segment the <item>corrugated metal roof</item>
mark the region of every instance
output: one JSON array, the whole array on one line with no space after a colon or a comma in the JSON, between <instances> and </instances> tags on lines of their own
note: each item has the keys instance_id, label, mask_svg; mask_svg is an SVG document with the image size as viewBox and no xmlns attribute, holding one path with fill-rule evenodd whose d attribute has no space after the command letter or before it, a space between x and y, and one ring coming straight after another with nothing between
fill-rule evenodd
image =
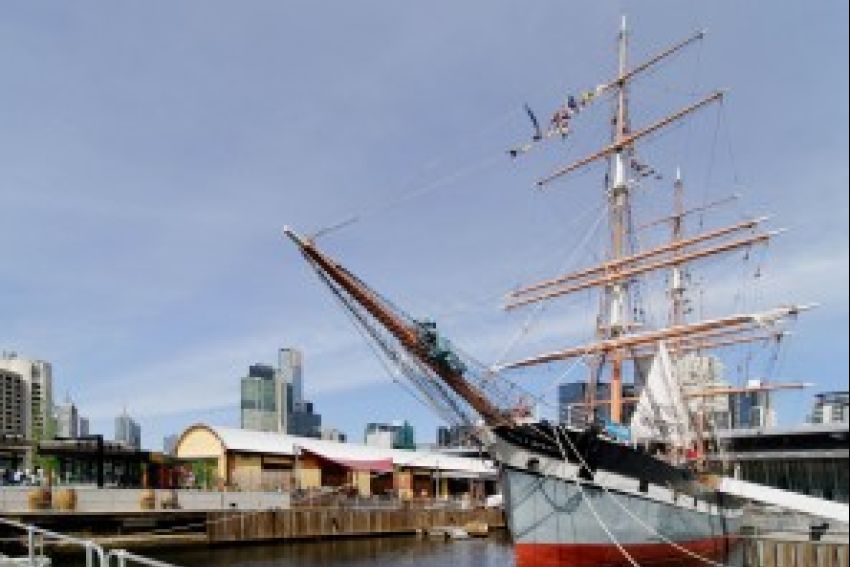
<instances>
[{"instance_id":1,"label":"corrugated metal roof","mask_svg":"<svg viewBox=\"0 0 850 567\"><path fill-rule=\"evenodd\" d=\"M351 460L376 461L390 458L395 466L415 467L447 471L459 471L484 475L492 475L497 472L491 460L452 456L434 452L394 449L389 449L352 443L345 443L267 432L252 431L237 428L208 425L200 425L210 429L217 435L228 450L279 455L294 455L300 448L338 461Z\"/></svg>"}]
</instances>

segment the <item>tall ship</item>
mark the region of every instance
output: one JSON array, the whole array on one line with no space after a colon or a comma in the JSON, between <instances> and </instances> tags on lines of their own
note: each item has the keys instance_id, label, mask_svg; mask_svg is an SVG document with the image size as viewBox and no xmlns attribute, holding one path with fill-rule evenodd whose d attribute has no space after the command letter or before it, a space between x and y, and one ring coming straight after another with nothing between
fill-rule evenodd
<instances>
[{"instance_id":1,"label":"tall ship","mask_svg":"<svg viewBox=\"0 0 850 567\"><path fill-rule=\"evenodd\" d=\"M412 317L316 246L315 238L301 236L287 227L285 231L383 361L415 387L417 396L449 423L476 427L479 439L499 466L507 521L520 567L718 564L737 537L742 517L742 501L719 488L705 455L717 451L715 401L724 396L797 386L764 382L736 388L718 382L705 368L706 354L741 344L776 341L804 306L786 306L707 319L693 319L688 304L688 272L690 264L764 244L779 232L765 229L765 216L695 232L687 231L687 218L717 203L686 208L683 181L677 172L672 178L671 214L649 223L666 229L668 237L662 244L639 248L632 200L643 179L658 177L654 168L639 159L638 146L654 135L723 99L722 91L713 92L649 125L633 128L629 114L631 82L703 38L700 31L632 67L628 62L625 18L617 38L617 74L612 80L568 98L543 126L526 106L533 130L529 141L508 151L509 159L519 159L542 143L573 135L572 125L590 106L606 101L612 106L610 141L602 148L539 179L541 190L594 162L607 161L603 192L592 199L603 201L607 221L605 261L507 292L505 308L513 310L538 305L588 289L598 292L598 309L593 341L490 366L478 362L444 337L433 320ZM534 419L535 395L511 375L517 370L581 359L589 371L582 396L558 422ZM662 276L666 282L664 325L651 326L638 315L636 287L641 278Z\"/></svg>"}]
</instances>

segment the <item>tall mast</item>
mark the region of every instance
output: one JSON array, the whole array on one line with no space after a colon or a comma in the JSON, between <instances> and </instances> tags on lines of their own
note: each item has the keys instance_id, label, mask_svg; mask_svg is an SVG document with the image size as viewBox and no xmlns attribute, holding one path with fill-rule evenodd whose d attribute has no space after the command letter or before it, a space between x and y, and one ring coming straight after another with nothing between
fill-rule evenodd
<instances>
[{"instance_id":1,"label":"tall mast","mask_svg":"<svg viewBox=\"0 0 850 567\"><path fill-rule=\"evenodd\" d=\"M670 324L675 326L684 324L685 306L685 289L682 264L677 262L673 267L671 273L671 283L670 287L671 303ZM674 212L671 219L672 223L671 238L672 242L677 243L683 239L683 225L684 209L683 196L684 188L681 176L681 171L677 168L673 189L674 197Z\"/></svg>"},{"instance_id":2,"label":"tall mast","mask_svg":"<svg viewBox=\"0 0 850 567\"><path fill-rule=\"evenodd\" d=\"M613 123L612 142L619 148L609 160L609 207L611 222L611 260L615 262L627 254L627 225L629 217L629 198L627 172L627 164L631 148L624 143L628 134L628 92L627 83L624 79L627 71L627 36L626 17L623 15L618 40L618 78L615 114ZM609 327L601 334L606 338L614 338L621 335L627 327L628 301L628 280L617 281L606 290L608 318L605 324ZM622 418L622 374L623 358L621 352L615 352L611 364L610 395L611 402L610 416L612 423L620 423Z\"/></svg>"}]
</instances>

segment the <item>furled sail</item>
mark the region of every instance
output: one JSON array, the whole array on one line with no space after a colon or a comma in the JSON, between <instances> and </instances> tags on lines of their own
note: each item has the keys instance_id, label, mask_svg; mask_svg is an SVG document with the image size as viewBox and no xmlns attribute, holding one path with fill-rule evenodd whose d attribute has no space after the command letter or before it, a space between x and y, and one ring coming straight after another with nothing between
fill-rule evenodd
<instances>
[{"instance_id":1,"label":"furled sail","mask_svg":"<svg viewBox=\"0 0 850 567\"><path fill-rule=\"evenodd\" d=\"M636 442L654 441L667 443L676 447L687 448L691 447L693 439L686 402L683 397L681 384L676 376L665 343L659 342L657 352L651 363L645 386L641 394L630 423L632 440Z\"/></svg>"}]
</instances>

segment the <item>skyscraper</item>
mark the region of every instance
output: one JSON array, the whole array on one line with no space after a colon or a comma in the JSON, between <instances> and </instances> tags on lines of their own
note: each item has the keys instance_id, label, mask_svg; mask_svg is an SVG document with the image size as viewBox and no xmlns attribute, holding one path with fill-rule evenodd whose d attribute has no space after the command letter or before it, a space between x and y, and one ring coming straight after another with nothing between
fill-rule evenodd
<instances>
[{"instance_id":1,"label":"skyscraper","mask_svg":"<svg viewBox=\"0 0 850 567\"><path fill-rule=\"evenodd\" d=\"M303 393L302 358L301 352L296 349L289 347L279 349L278 360L278 369L284 382L291 385L292 394L291 398L293 406L304 401Z\"/></svg>"},{"instance_id":2,"label":"skyscraper","mask_svg":"<svg viewBox=\"0 0 850 567\"><path fill-rule=\"evenodd\" d=\"M292 435L317 438L321 438L321 415L314 412L313 403L308 401L293 404L292 412L289 416L289 426L288 433Z\"/></svg>"},{"instance_id":3,"label":"skyscraper","mask_svg":"<svg viewBox=\"0 0 850 567\"><path fill-rule=\"evenodd\" d=\"M79 435L79 425L78 410L71 400L66 396L65 403L55 406L56 434L57 437L72 438L77 438Z\"/></svg>"},{"instance_id":4,"label":"skyscraper","mask_svg":"<svg viewBox=\"0 0 850 567\"><path fill-rule=\"evenodd\" d=\"M132 418L128 415L125 409L121 415L115 418L115 441L122 443L128 447L138 450L141 450L141 429L139 424Z\"/></svg>"},{"instance_id":5,"label":"skyscraper","mask_svg":"<svg viewBox=\"0 0 850 567\"><path fill-rule=\"evenodd\" d=\"M88 417L79 416L78 423L78 436L83 437L90 435L90 422Z\"/></svg>"},{"instance_id":6,"label":"skyscraper","mask_svg":"<svg viewBox=\"0 0 850 567\"><path fill-rule=\"evenodd\" d=\"M282 377L281 373L271 366L263 364L254 364L249 367L248 375L241 380L241 428L260 431L286 433L289 417L288 388Z\"/></svg>"}]
</instances>

